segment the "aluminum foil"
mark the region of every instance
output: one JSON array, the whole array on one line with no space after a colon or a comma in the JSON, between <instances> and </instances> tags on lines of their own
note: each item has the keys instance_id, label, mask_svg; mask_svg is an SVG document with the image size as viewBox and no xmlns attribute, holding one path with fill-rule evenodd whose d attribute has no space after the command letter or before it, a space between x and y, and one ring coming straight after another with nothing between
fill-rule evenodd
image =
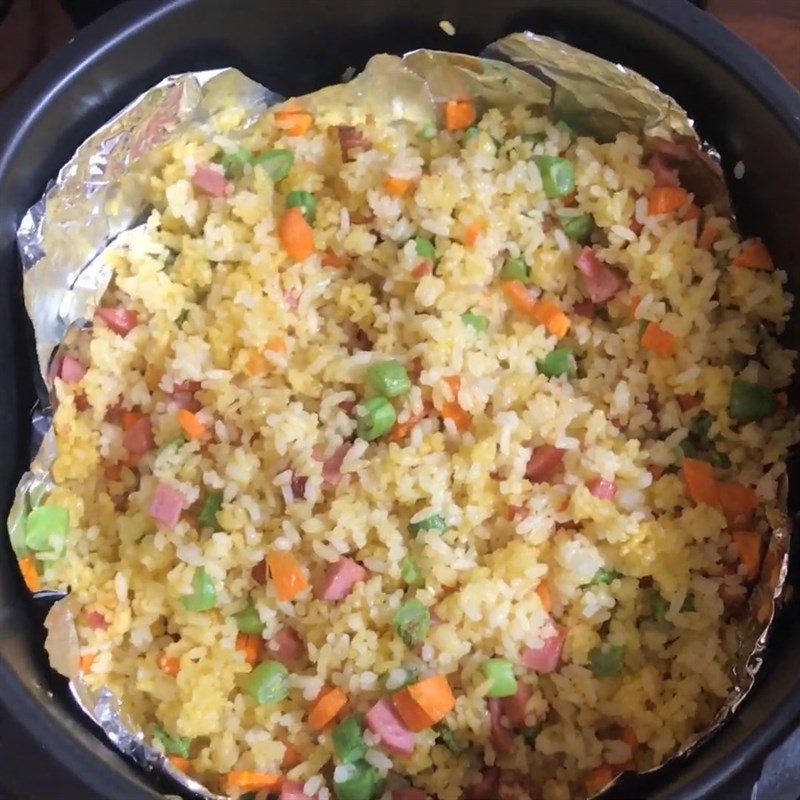
<instances>
[{"instance_id":1,"label":"aluminum foil","mask_svg":"<svg viewBox=\"0 0 800 800\"><path fill-rule=\"evenodd\" d=\"M113 275L104 257L105 249L144 218L147 209L144 186L167 144L188 127L212 128L215 113L233 104L249 111L242 132L265 108L283 99L233 69L170 76L136 99L80 146L37 204L28 211L18 229L18 242L24 273L24 296L36 336L38 367L49 393L53 388L52 360L71 326L87 326ZM701 143L685 110L648 80L633 71L547 37L520 32L491 44L480 57L428 50L415 50L401 58L381 54L371 59L362 73L346 83L325 88L302 98L303 105L323 117L328 108L351 115L354 123L370 114L379 119L436 122L445 99L472 97L480 109L526 104L566 122L578 132L608 141L621 131L631 132L666 152L681 175L682 183L721 213L730 213L730 200L715 151ZM74 699L119 750L143 767L164 772L199 798L219 797L176 770L160 752L144 744L143 733L121 713L118 699L107 689L92 692L81 677L74 614L68 595L54 604L48 616L46 648L53 668L68 678ZM762 663L771 626L786 591L790 529L786 514L771 510L769 520L772 533L758 583L751 594L734 673L734 689L712 726L670 759L686 755L720 728L745 698ZM42 502L52 487L50 469L56 453L48 402L33 414L35 454L30 470L21 478L8 522L12 545L19 547L28 511Z\"/></svg>"}]
</instances>

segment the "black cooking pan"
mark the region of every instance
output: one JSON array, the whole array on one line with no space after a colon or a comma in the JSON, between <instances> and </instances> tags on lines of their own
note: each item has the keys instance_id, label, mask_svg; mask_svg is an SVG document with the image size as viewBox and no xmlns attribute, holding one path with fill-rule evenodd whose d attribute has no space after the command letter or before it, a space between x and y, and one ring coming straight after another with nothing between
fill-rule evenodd
<instances>
[{"instance_id":1,"label":"black cooking pan","mask_svg":"<svg viewBox=\"0 0 800 800\"><path fill-rule=\"evenodd\" d=\"M28 418L34 395L29 329L23 309L14 234L21 216L76 147L90 133L127 102L168 73L231 65L284 94L303 93L338 80L346 66L360 67L378 50L399 53L422 46L476 53L499 35L530 28L639 70L677 98L696 120L701 135L715 144L723 155L742 229L764 236L777 262L789 271L790 289L800 292L800 97L765 60L712 19L681 0L375 0L154 0L125 4L79 34L74 41L47 59L0 110L0 515L4 520L17 479L29 460ZM42 609L28 600L4 537L0 537L0 702L11 716L0 723L23 728L101 797L130 800L160 797L158 786L103 744L70 703L62 681L50 672L42 652ZM733 720L696 754L651 776L629 778L608 796L686 799L706 797L748 764L760 758L800 717L800 598L795 594L774 630L768 658L753 692ZM458 32L450 39L437 26L442 18L453 22ZM730 173L739 160L746 166L743 179L736 181ZM800 346L797 314L787 340ZM791 572L796 579L800 560L795 557ZM64 797L62 787L53 787L53 797Z\"/></svg>"}]
</instances>

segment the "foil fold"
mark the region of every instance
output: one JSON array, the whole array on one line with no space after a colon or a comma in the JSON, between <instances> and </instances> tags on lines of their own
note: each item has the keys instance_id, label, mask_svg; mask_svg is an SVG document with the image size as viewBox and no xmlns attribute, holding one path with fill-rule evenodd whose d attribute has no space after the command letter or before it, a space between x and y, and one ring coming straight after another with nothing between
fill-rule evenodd
<instances>
[{"instance_id":1,"label":"foil fold","mask_svg":"<svg viewBox=\"0 0 800 800\"><path fill-rule=\"evenodd\" d=\"M116 239L140 222L147 209L145 185L166 146L190 126L212 130L214 115L232 104L248 111L243 130L267 107L283 99L233 69L172 75L135 99L80 146L18 228L18 245L24 273L24 297L36 336L38 368L50 392L53 387L52 359L69 328L88 324L113 275L102 254ZM327 87L301 98L300 103L323 118L328 108L350 115L355 124L367 115L386 120L402 119L422 124L439 120L443 101L471 97L481 109L525 104L567 123L578 132L608 141L621 131L631 132L657 148L672 142L670 155L677 163L683 183L720 213L731 213L730 200L715 151L700 141L691 120L679 104L639 73L552 39L527 32L505 37L487 47L480 57L420 49L403 56L376 55L349 83ZM104 732L113 745L144 768L166 774L200 798L220 798L174 768L160 752L146 745L141 731L121 712L119 701L106 687L93 692L81 677L74 615L68 595L51 606L46 647L52 667L68 678L75 701ZM759 582L750 596L749 616L740 641L740 656L734 670L734 688L712 726L667 760L685 756L718 730L748 695L763 660L770 630L786 588L790 534L787 515L773 511L770 520L772 532ZM12 545L18 549L28 511L41 503L53 486L50 470L55 456L55 441L47 403L34 413L34 443L37 451L29 470L20 481L8 522Z\"/></svg>"}]
</instances>

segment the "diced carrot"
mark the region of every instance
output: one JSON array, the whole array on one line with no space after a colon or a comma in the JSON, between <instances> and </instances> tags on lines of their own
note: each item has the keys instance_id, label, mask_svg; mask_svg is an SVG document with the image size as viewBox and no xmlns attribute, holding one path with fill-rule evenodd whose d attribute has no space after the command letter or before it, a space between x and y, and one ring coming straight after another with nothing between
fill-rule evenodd
<instances>
[{"instance_id":1,"label":"diced carrot","mask_svg":"<svg viewBox=\"0 0 800 800\"><path fill-rule=\"evenodd\" d=\"M641 343L643 347L658 355L665 356L669 356L673 355L676 344L676 339L672 334L662 328L658 323L650 322L641 338Z\"/></svg>"},{"instance_id":2,"label":"diced carrot","mask_svg":"<svg viewBox=\"0 0 800 800\"><path fill-rule=\"evenodd\" d=\"M282 338L278 337L271 337L266 344L266 350L277 353L286 353L287 350L285 342Z\"/></svg>"},{"instance_id":3,"label":"diced carrot","mask_svg":"<svg viewBox=\"0 0 800 800\"><path fill-rule=\"evenodd\" d=\"M279 775L270 773L264 773L242 770L236 770L227 773L222 782L224 790L228 792L231 790L236 789L242 792L276 791L280 791L283 783L283 777Z\"/></svg>"},{"instance_id":4,"label":"diced carrot","mask_svg":"<svg viewBox=\"0 0 800 800\"><path fill-rule=\"evenodd\" d=\"M146 416L145 414L135 411L125 411L122 415L122 427L124 431L127 431L134 427L138 422Z\"/></svg>"},{"instance_id":5,"label":"diced carrot","mask_svg":"<svg viewBox=\"0 0 800 800\"><path fill-rule=\"evenodd\" d=\"M79 664L79 668L82 673L88 673L91 669L91 667L95 659L95 654L91 653L80 655Z\"/></svg>"},{"instance_id":6,"label":"diced carrot","mask_svg":"<svg viewBox=\"0 0 800 800\"><path fill-rule=\"evenodd\" d=\"M176 414L177 419L181 428L189 438L199 438L205 434L206 430L206 426L201 423L195 414L185 409L179 409Z\"/></svg>"},{"instance_id":7,"label":"diced carrot","mask_svg":"<svg viewBox=\"0 0 800 800\"><path fill-rule=\"evenodd\" d=\"M757 493L753 488L734 482L719 482L718 488L719 503L725 515L729 525L742 524L749 524L752 515L758 507L759 501Z\"/></svg>"},{"instance_id":8,"label":"diced carrot","mask_svg":"<svg viewBox=\"0 0 800 800\"><path fill-rule=\"evenodd\" d=\"M182 772L187 773L191 770L191 763L189 759L176 755L168 755L167 759L171 762L174 767Z\"/></svg>"},{"instance_id":9,"label":"diced carrot","mask_svg":"<svg viewBox=\"0 0 800 800\"><path fill-rule=\"evenodd\" d=\"M685 205L688 199L688 193L680 187L664 186L652 188L648 196L648 214L655 215L673 212L678 210Z\"/></svg>"},{"instance_id":10,"label":"diced carrot","mask_svg":"<svg viewBox=\"0 0 800 800\"><path fill-rule=\"evenodd\" d=\"M630 298L629 310L628 314L630 321L635 321L636 317L636 311L638 307L641 302L642 298L639 294L635 293L631 293Z\"/></svg>"},{"instance_id":11,"label":"diced carrot","mask_svg":"<svg viewBox=\"0 0 800 800\"><path fill-rule=\"evenodd\" d=\"M442 720L452 709L455 705L455 699L448 681L446 675L438 674L419 681L392 695L392 701L401 717L412 731L417 732L433 725Z\"/></svg>"},{"instance_id":12,"label":"diced carrot","mask_svg":"<svg viewBox=\"0 0 800 800\"><path fill-rule=\"evenodd\" d=\"M453 398L456 398L460 389L461 385L461 381L460 376L454 375L452 376L445 376L442 380L447 384L450 389Z\"/></svg>"},{"instance_id":13,"label":"diced carrot","mask_svg":"<svg viewBox=\"0 0 800 800\"><path fill-rule=\"evenodd\" d=\"M282 601L290 600L307 588L309 584L298 562L290 552L281 550L275 550L268 555L266 559L270 574L274 584L277 597Z\"/></svg>"},{"instance_id":14,"label":"diced carrot","mask_svg":"<svg viewBox=\"0 0 800 800\"><path fill-rule=\"evenodd\" d=\"M537 302L536 298L523 282L518 280L507 280L500 283L501 289L508 300L514 307L519 312L527 316L533 316Z\"/></svg>"},{"instance_id":15,"label":"diced carrot","mask_svg":"<svg viewBox=\"0 0 800 800\"><path fill-rule=\"evenodd\" d=\"M534 318L546 327L549 332L560 338L566 335L570 327L570 321L567 315L554 303L545 299L541 299L536 302L534 306L533 313Z\"/></svg>"},{"instance_id":16,"label":"diced carrot","mask_svg":"<svg viewBox=\"0 0 800 800\"><path fill-rule=\"evenodd\" d=\"M445 106L445 125L446 129L451 131L466 128L473 124L476 117L476 113L474 105L471 100L453 100L447 102Z\"/></svg>"},{"instance_id":17,"label":"diced carrot","mask_svg":"<svg viewBox=\"0 0 800 800\"><path fill-rule=\"evenodd\" d=\"M550 613L552 606L552 598L550 588L548 582L545 580L541 580L535 589L536 594L538 595L545 612Z\"/></svg>"},{"instance_id":18,"label":"diced carrot","mask_svg":"<svg viewBox=\"0 0 800 800\"><path fill-rule=\"evenodd\" d=\"M156 662L159 669L165 674L172 677L176 676L180 670L180 660L178 657L169 655L164 651L162 651L158 654Z\"/></svg>"},{"instance_id":19,"label":"diced carrot","mask_svg":"<svg viewBox=\"0 0 800 800\"><path fill-rule=\"evenodd\" d=\"M424 414L420 413L421 414L413 414L409 416L408 420L402 423L396 423L387 437L390 442L400 442L407 436L410 431L420 420L424 418Z\"/></svg>"},{"instance_id":20,"label":"diced carrot","mask_svg":"<svg viewBox=\"0 0 800 800\"><path fill-rule=\"evenodd\" d=\"M591 797L600 792L609 783L614 779L615 773L612 767L606 764L597 767L583 773L582 780L584 791L587 797Z\"/></svg>"},{"instance_id":21,"label":"diced carrot","mask_svg":"<svg viewBox=\"0 0 800 800\"><path fill-rule=\"evenodd\" d=\"M268 370L269 365L265 357L260 353L256 351L252 351L244 365L244 370L246 374L252 377L256 377L264 375Z\"/></svg>"},{"instance_id":22,"label":"diced carrot","mask_svg":"<svg viewBox=\"0 0 800 800\"><path fill-rule=\"evenodd\" d=\"M34 556L27 555L19 559L19 568L27 588L32 592L36 592L40 590L41 586L40 578L37 570Z\"/></svg>"},{"instance_id":23,"label":"diced carrot","mask_svg":"<svg viewBox=\"0 0 800 800\"><path fill-rule=\"evenodd\" d=\"M281 763L281 767L286 770L290 769L298 764L302 762L302 757L299 751L292 743L285 739L279 739L285 748Z\"/></svg>"},{"instance_id":24,"label":"diced carrot","mask_svg":"<svg viewBox=\"0 0 800 800\"><path fill-rule=\"evenodd\" d=\"M334 267L343 267L345 264L345 259L331 249L327 249L322 255L321 259L323 266Z\"/></svg>"},{"instance_id":25,"label":"diced carrot","mask_svg":"<svg viewBox=\"0 0 800 800\"><path fill-rule=\"evenodd\" d=\"M761 559L761 536L755 531L736 530L731 532L731 538L736 547L739 560L744 567L746 576L750 580L755 580L758 578Z\"/></svg>"},{"instance_id":26,"label":"diced carrot","mask_svg":"<svg viewBox=\"0 0 800 800\"><path fill-rule=\"evenodd\" d=\"M738 255L731 261L734 265L756 270L772 270L774 266L772 258L768 250L761 240L757 239L752 239L743 243L742 249Z\"/></svg>"},{"instance_id":27,"label":"diced carrot","mask_svg":"<svg viewBox=\"0 0 800 800\"><path fill-rule=\"evenodd\" d=\"M452 420L458 430L461 431L467 430L471 424L471 417L456 401L447 401L442 404L441 411L442 418Z\"/></svg>"},{"instance_id":28,"label":"diced carrot","mask_svg":"<svg viewBox=\"0 0 800 800\"><path fill-rule=\"evenodd\" d=\"M682 462L682 469L683 479L689 495L695 503L704 503L710 506L719 506L719 493L712 466L709 462L695 459L684 458Z\"/></svg>"},{"instance_id":29,"label":"diced carrot","mask_svg":"<svg viewBox=\"0 0 800 800\"><path fill-rule=\"evenodd\" d=\"M315 731L321 731L331 722L347 704L347 697L341 689L337 688L332 688L320 696L315 703L309 714L308 723L310 728Z\"/></svg>"},{"instance_id":30,"label":"diced carrot","mask_svg":"<svg viewBox=\"0 0 800 800\"><path fill-rule=\"evenodd\" d=\"M285 212L278 225L278 236L282 247L294 261L302 261L309 257L315 250L313 232L299 206L291 206Z\"/></svg>"},{"instance_id":31,"label":"diced carrot","mask_svg":"<svg viewBox=\"0 0 800 800\"><path fill-rule=\"evenodd\" d=\"M699 249L710 250L714 242L717 238L719 234L719 224L715 218L711 218L706 221L700 234L697 240L697 246Z\"/></svg>"},{"instance_id":32,"label":"diced carrot","mask_svg":"<svg viewBox=\"0 0 800 800\"><path fill-rule=\"evenodd\" d=\"M476 220L471 222L466 226L462 235L462 241L467 247L473 247L482 231L482 223Z\"/></svg>"},{"instance_id":33,"label":"diced carrot","mask_svg":"<svg viewBox=\"0 0 800 800\"><path fill-rule=\"evenodd\" d=\"M689 205L687 211L683 215L683 219L689 221L698 219L701 215L701 208L693 203Z\"/></svg>"},{"instance_id":34,"label":"diced carrot","mask_svg":"<svg viewBox=\"0 0 800 800\"><path fill-rule=\"evenodd\" d=\"M385 191L392 196L402 196L406 194L413 184L413 181L408 179L398 178L388 174L384 179L382 184Z\"/></svg>"},{"instance_id":35,"label":"diced carrot","mask_svg":"<svg viewBox=\"0 0 800 800\"><path fill-rule=\"evenodd\" d=\"M313 122L313 117L309 112L299 109L287 109L276 112L275 117L276 123L288 136L300 136L307 132L310 128Z\"/></svg>"},{"instance_id":36,"label":"diced carrot","mask_svg":"<svg viewBox=\"0 0 800 800\"><path fill-rule=\"evenodd\" d=\"M257 634L249 634L242 632L237 634L235 649L245 653L245 659L248 664L254 665L260 662L263 658L265 646L263 638Z\"/></svg>"}]
</instances>

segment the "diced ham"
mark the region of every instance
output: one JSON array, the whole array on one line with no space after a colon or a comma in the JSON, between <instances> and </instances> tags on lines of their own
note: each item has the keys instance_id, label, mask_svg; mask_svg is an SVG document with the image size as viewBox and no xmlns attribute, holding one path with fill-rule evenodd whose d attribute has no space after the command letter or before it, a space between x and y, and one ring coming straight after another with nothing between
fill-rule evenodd
<instances>
[{"instance_id":1,"label":"diced ham","mask_svg":"<svg viewBox=\"0 0 800 800\"><path fill-rule=\"evenodd\" d=\"M432 274L433 270L433 262L429 259L421 259L411 273L414 278L420 278L424 276Z\"/></svg>"},{"instance_id":2,"label":"diced ham","mask_svg":"<svg viewBox=\"0 0 800 800\"><path fill-rule=\"evenodd\" d=\"M530 685L519 680L517 686L517 691L513 696L502 698L500 704L502 715L506 717L512 727L517 728L525 727L525 718L526 706L533 692Z\"/></svg>"},{"instance_id":3,"label":"diced ham","mask_svg":"<svg viewBox=\"0 0 800 800\"><path fill-rule=\"evenodd\" d=\"M167 484L159 483L149 507L149 514L159 522L170 528L174 527L180 518L184 503L184 496L180 491Z\"/></svg>"},{"instance_id":4,"label":"diced ham","mask_svg":"<svg viewBox=\"0 0 800 800\"><path fill-rule=\"evenodd\" d=\"M357 582L366 580L368 574L366 569L351 558L342 558L335 564L329 567L322 580L315 588L315 596L319 599L330 601L340 600L347 596Z\"/></svg>"},{"instance_id":5,"label":"diced ham","mask_svg":"<svg viewBox=\"0 0 800 800\"><path fill-rule=\"evenodd\" d=\"M401 755L407 755L413 752L415 741L414 734L405 724L395 710L389 698L383 697L367 712L364 718L367 727L380 738L380 744L389 752Z\"/></svg>"},{"instance_id":6,"label":"diced ham","mask_svg":"<svg viewBox=\"0 0 800 800\"><path fill-rule=\"evenodd\" d=\"M193 393L184 391L174 391L171 396L172 402L180 408L194 413L198 411L202 408L202 404L194 398Z\"/></svg>"},{"instance_id":7,"label":"diced ham","mask_svg":"<svg viewBox=\"0 0 800 800\"><path fill-rule=\"evenodd\" d=\"M548 673L554 671L559 664L566 633L564 628L556 625L556 633L544 640L543 644L538 648L526 647L521 654L520 661L521 665L540 673Z\"/></svg>"},{"instance_id":8,"label":"diced ham","mask_svg":"<svg viewBox=\"0 0 800 800\"><path fill-rule=\"evenodd\" d=\"M356 405L358 405L358 401L354 399L350 400L345 400L341 401L338 405L340 409L345 412L345 414L351 415L354 410Z\"/></svg>"},{"instance_id":9,"label":"diced ham","mask_svg":"<svg viewBox=\"0 0 800 800\"><path fill-rule=\"evenodd\" d=\"M677 394L676 399L682 411L688 411L702 404L703 400L703 396L699 393L693 394Z\"/></svg>"},{"instance_id":10,"label":"diced ham","mask_svg":"<svg viewBox=\"0 0 800 800\"><path fill-rule=\"evenodd\" d=\"M594 303L590 300L583 300L574 304L573 309L573 314L590 320L594 319L596 315L596 308Z\"/></svg>"},{"instance_id":11,"label":"diced ham","mask_svg":"<svg viewBox=\"0 0 800 800\"><path fill-rule=\"evenodd\" d=\"M351 446L349 443L344 443L338 447L330 457L324 461L322 469L322 476L324 485L336 486L342 478L341 469L343 461Z\"/></svg>"},{"instance_id":12,"label":"diced ham","mask_svg":"<svg viewBox=\"0 0 800 800\"><path fill-rule=\"evenodd\" d=\"M138 319L138 313L133 310L129 310L121 308L113 308L97 307L94 313L95 319L99 318L106 326L119 335L124 336L128 333L137 325Z\"/></svg>"},{"instance_id":13,"label":"diced ham","mask_svg":"<svg viewBox=\"0 0 800 800\"><path fill-rule=\"evenodd\" d=\"M525 477L533 483L544 482L550 481L555 475L561 466L566 450L549 445L542 445L534 450L530 458L526 467Z\"/></svg>"},{"instance_id":14,"label":"diced ham","mask_svg":"<svg viewBox=\"0 0 800 800\"><path fill-rule=\"evenodd\" d=\"M602 303L613 297L622 287L622 281L618 275L598 258L592 248L587 246L582 248L576 260L575 265L584 276L590 299L593 303Z\"/></svg>"},{"instance_id":15,"label":"diced ham","mask_svg":"<svg viewBox=\"0 0 800 800\"><path fill-rule=\"evenodd\" d=\"M285 290L283 294L284 302L288 309L295 310L299 305L299 293L293 289Z\"/></svg>"},{"instance_id":16,"label":"diced ham","mask_svg":"<svg viewBox=\"0 0 800 800\"><path fill-rule=\"evenodd\" d=\"M267 568L266 561L263 559L251 568L251 576L254 582L259 585L262 586L266 584L267 574Z\"/></svg>"},{"instance_id":17,"label":"diced ham","mask_svg":"<svg viewBox=\"0 0 800 800\"><path fill-rule=\"evenodd\" d=\"M493 747L498 754L504 754L509 752L513 746L514 736L512 732L502 724L502 710L501 703L499 698L489 698L488 702L490 718L490 736Z\"/></svg>"},{"instance_id":18,"label":"diced ham","mask_svg":"<svg viewBox=\"0 0 800 800\"><path fill-rule=\"evenodd\" d=\"M59 376L63 381L68 383L77 382L81 380L87 371L81 362L69 354L65 354L62 359L59 369Z\"/></svg>"},{"instance_id":19,"label":"diced ham","mask_svg":"<svg viewBox=\"0 0 800 800\"><path fill-rule=\"evenodd\" d=\"M591 494L595 497L601 499L611 499L615 496L616 490L616 484L612 481L597 478L588 482L587 486Z\"/></svg>"},{"instance_id":20,"label":"diced ham","mask_svg":"<svg viewBox=\"0 0 800 800\"><path fill-rule=\"evenodd\" d=\"M74 399L75 407L77 411L83 411L87 410L90 406L87 397L81 392L75 393Z\"/></svg>"},{"instance_id":21,"label":"diced ham","mask_svg":"<svg viewBox=\"0 0 800 800\"><path fill-rule=\"evenodd\" d=\"M342 158L343 162L353 160L356 154L360 151L367 151L372 149L372 143L358 127L346 125L338 125L337 130Z\"/></svg>"},{"instance_id":22,"label":"diced ham","mask_svg":"<svg viewBox=\"0 0 800 800\"><path fill-rule=\"evenodd\" d=\"M392 800L428 800L428 796L424 790L413 787L408 787L406 788L402 788L394 789L392 793Z\"/></svg>"},{"instance_id":23,"label":"diced ham","mask_svg":"<svg viewBox=\"0 0 800 800\"><path fill-rule=\"evenodd\" d=\"M87 623L92 630L105 630L110 626L104 614L96 610L91 610L87 612Z\"/></svg>"},{"instance_id":24,"label":"diced ham","mask_svg":"<svg viewBox=\"0 0 800 800\"><path fill-rule=\"evenodd\" d=\"M659 187L678 187L680 184L677 171L671 168L662 154L656 153L651 156L648 162L648 167L653 174L655 179L655 185Z\"/></svg>"},{"instance_id":25,"label":"diced ham","mask_svg":"<svg viewBox=\"0 0 800 800\"><path fill-rule=\"evenodd\" d=\"M529 509L526 506L512 505L507 506L506 513L506 517L509 521L513 521L527 517L529 513Z\"/></svg>"},{"instance_id":26,"label":"diced ham","mask_svg":"<svg viewBox=\"0 0 800 800\"><path fill-rule=\"evenodd\" d=\"M267 642L266 649L271 658L284 664L300 659L305 655L306 651L305 645L299 634L293 628L287 627L277 632L274 637Z\"/></svg>"},{"instance_id":27,"label":"diced ham","mask_svg":"<svg viewBox=\"0 0 800 800\"><path fill-rule=\"evenodd\" d=\"M500 770L496 767L487 767L483 772L479 780L466 788L462 795L462 800L497 800L498 788L500 780Z\"/></svg>"},{"instance_id":28,"label":"diced ham","mask_svg":"<svg viewBox=\"0 0 800 800\"><path fill-rule=\"evenodd\" d=\"M311 796L308 795L303 792L303 783L296 781L284 780L282 785L281 792L279 796L279 800L316 800L317 795Z\"/></svg>"},{"instance_id":29,"label":"diced ham","mask_svg":"<svg viewBox=\"0 0 800 800\"><path fill-rule=\"evenodd\" d=\"M130 427L123 433L122 443L125 448L130 454L140 456L154 449L155 443L150 416L142 416Z\"/></svg>"},{"instance_id":30,"label":"diced ham","mask_svg":"<svg viewBox=\"0 0 800 800\"><path fill-rule=\"evenodd\" d=\"M205 165L199 165L196 168L192 178L192 183L195 188L213 197L221 197L226 194L228 186L228 182L223 174Z\"/></svg>"}]
</instances>

